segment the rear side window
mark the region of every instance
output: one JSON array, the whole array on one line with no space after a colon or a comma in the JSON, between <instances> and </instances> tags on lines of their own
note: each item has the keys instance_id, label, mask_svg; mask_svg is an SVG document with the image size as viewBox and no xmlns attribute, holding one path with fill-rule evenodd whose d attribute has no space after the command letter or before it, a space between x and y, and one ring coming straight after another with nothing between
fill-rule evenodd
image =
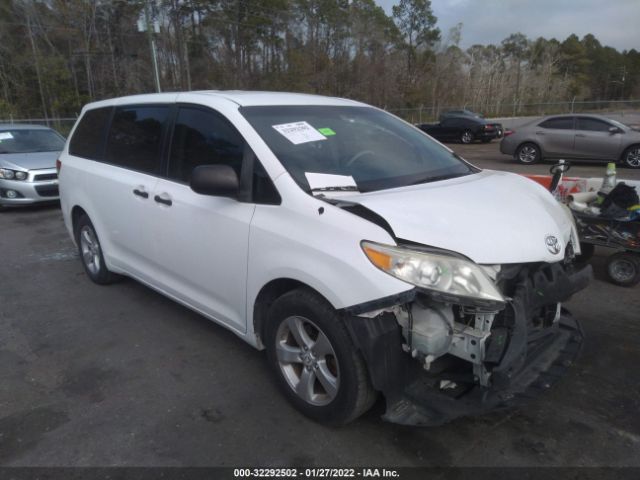
<instances>
[{"instance_id":1,"label":"rear side window","mask_svg":"<svg viewBox=\"0 0 640 480\"><path fill-rule=\"evenodd\" d=\"M107 141L105 160L112 164L146 173L158 173L160 166L160 157L163 132L169 115L169 106L149 105L147 106L130 106L118 108L114 115Z\"/></svg>"},{"instance_id":2,"label":"rear side window","mask_svg":"<svg viewBox=\"0 0 640 480\"><path fill-rule=\"evenodd\" d=\"M111 107L106 107L86 111L76 129L70 141L69 148L69 153L72 155L94 160L100 160L103 152L104 142L107 126L112 109Z\"/></svg>"},{"instance_id":3,"label":"rear side window","mask_svg":"<svg viewBox=\"0 0 640 480\"><path fill-rule=\"evenodd\" d=\"M574 121L573 117L563 117L559 118L552 118L545 121L539 124L540 127L548 129L571 130L574 128Z\"/></svg>"},{"instance_id":4,"label":"rear side window","mask_svg":"<svg viewBox=\"0 0 640 480\"><path fill-rule=\"evenodd\" d=\"M453 118L447 118L440 123L444 127L456 127L460 126L460 122L459 119Z\"/></svg>"},{"instance_id":5,"label":"rear side window","mask_svg":"<svg viewBox=\"0 0 640 480\"><path fill-rule=\"evenodd\" d=\"M231 166L240 177L243 157L244 140L236 129L228 123L225 119L215 112L197 108L183 107L179 111L175 124L171 148L170 158L169 177L178 181L189 182L193 169L200 165L223 164Z\"/></svg>"},{"instance_id":6,"label":"rear side window","mask_svg":"<svg viewBox=\"0 0 640 480\"><path fill-rule=\"evenodd\" d=\"M593 131L608 132L612 125L606 122L597 119L589 118L585 118L577 117L577 129L585 131Z\"/></svg>"}]
</instances>

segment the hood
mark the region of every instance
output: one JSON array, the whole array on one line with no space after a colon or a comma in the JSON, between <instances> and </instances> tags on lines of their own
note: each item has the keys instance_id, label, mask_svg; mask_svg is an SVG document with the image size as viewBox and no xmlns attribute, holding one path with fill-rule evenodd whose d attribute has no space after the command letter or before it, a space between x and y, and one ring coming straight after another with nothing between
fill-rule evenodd
<instances>
[{"instance_id":1,"label":"hood","mask_svg":"<svg viewBox=\"0 0 640 480\"><path fill-rule=\"evenodd\" d=\"M60 154L59 150L54 152L42 152L26 153L4 154L0 154L0 167L14 169L30 170L55 168L55 163Z\"/></svg>"},{"instance_id":2,"label":"hood","mask_svg":"<svg viewBox=\"0 0 640 480\"><path fill-rule=\"evenodd\" d=\"M564 258L565 247L572 235L573 221L551 194L538 184L524 177L510 173L485 170L479 173L449 180L375 192L343 196L344 200L361 204L384 218L391 227L398 238L460 253L479 264L493 264L539 262L555 262ZM561 249L554 255L547 246L547 236L555 236Z\"/></svg>"}]
</instances>

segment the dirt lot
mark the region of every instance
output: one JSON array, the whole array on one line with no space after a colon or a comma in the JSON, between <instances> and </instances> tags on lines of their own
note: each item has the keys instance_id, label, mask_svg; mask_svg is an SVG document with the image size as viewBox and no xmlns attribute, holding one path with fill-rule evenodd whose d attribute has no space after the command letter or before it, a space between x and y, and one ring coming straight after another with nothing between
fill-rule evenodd
<instances>
[{"instance_id":1,"label":"dirt lot","mask_svg":"<svg viewBox=\"0 0 640 480\"><path fill-rule=\"evenodd\" d=\"M591 465L640 466L640 315L640 287L625 290L604 281L602 251L594 259L596 278L589 288L574 297L567 305L582 322L587 336L583 355L562 382L526 409L461 420L438 428L404 428L381 422L382 404L350 426L338 430L319 426L297 413L278 392L268 372L263 353L254 350L227 331L131 280L107 287L94 286L85 275L55 207L43 207L0 212L0 465L7 465L268 466L402 465L511 466ZM544 172L548 166L521 167L497 154L497 144L452 147L481 167ZM573 173L586 176L599 175L605 167L578 166ZM640 179L640 172L622 171L620 176Z\"/></svg>"}]
</instances>

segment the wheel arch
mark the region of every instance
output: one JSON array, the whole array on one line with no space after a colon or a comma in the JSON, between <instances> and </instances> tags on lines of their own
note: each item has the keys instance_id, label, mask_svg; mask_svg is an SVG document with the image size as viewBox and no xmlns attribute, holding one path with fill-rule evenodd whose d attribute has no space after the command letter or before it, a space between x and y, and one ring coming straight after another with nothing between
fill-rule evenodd
<instances>
[{"instance_id":1,"label":"wheel arch","mask_svg":"<svg viewBox=\"0 0 640 480\"><path fill-rule=\"evenodd\" d=\"M72 228L74 235L75 235L77 223L80 217L84 214L84 215L88 215L86 211L81 207L78 205L76 205L72 208L71 213L71 220Z\"/></svg>"},{"instance_id":2,"label":"wheel arch","mask_svg":"<svg viewBox=\"0 0 640 480\"><path fill-rule=\"evenodd\" d=\"M260 349L264 348L263 340L264 336L264 328L268 311L270 307L276 299L289 292L298 288L305 288L315 293L321 297L331 305L333 305L321 292L309 285L299 280L288 278L278 278L270 281L261 288L253 304L253 327L257 345Z\"/></svg>"}]
</instances>

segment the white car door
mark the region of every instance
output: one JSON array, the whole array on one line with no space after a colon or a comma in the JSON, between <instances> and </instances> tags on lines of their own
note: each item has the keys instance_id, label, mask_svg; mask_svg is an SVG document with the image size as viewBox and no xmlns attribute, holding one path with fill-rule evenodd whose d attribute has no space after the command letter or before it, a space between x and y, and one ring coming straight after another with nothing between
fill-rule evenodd
<instances>
[{"instance_id":1,"label":"white car door","mask_svg":"<svg viewBox=\"0 0 640 480\"><path fill-rule=\"evenodd\" d=\"M103 162L97 163L85 173L85 186L93 198L92 218L100 232L103 248L110 263L147 282L154 277L154 258L150 216L154 209L153 195L161 167L162 140L168 123L170 107L166 105L119 106L114 113L107 139Z\"/></svg>"},{"instance_id":2,"label":"white car door","mask_svg":"<svg viewBox=\"0 0 640 480\"><path fill-rule=\"evenodd\" d=\"M234 127L220 114L210 109L196 106L180 106L177 111L169 154L168 178L159 180L152 201L152 221L154 233L154 249L160 269L155 280L156 285L179 300L239 332L246 332L246 285L249 231L255 205L229 198L196 194L189 186L190 174L195 166L219 163L232 166L240 176L245 148L244 140Z\"/></svg>"}]
</instances>

